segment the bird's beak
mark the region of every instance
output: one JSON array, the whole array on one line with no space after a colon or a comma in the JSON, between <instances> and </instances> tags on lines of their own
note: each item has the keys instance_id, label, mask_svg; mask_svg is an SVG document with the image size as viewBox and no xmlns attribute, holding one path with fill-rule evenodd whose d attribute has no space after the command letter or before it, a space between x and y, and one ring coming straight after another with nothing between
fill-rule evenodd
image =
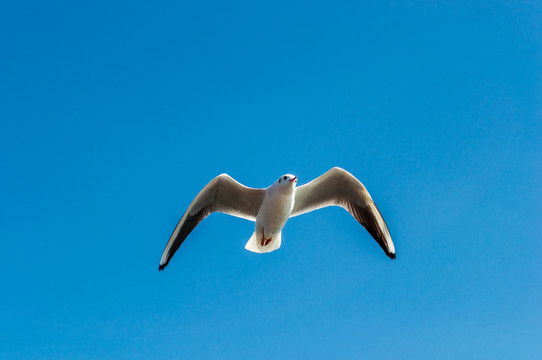
<instances>
[{"instance_id":1,"label":"bird's beak","mask_svg":"<svg viewBox=\"0 0 542 360\"><path fill-rule=\"evenodd\" d=\"M297 176L296 176L290 180L290 182L294 182L297 181Z\"/></svg>"}]
</instances>

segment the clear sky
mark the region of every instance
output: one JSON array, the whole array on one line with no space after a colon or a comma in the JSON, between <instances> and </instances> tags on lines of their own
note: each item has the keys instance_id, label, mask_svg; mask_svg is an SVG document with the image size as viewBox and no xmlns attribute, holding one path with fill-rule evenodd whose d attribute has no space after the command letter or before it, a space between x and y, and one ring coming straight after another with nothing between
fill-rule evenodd
<instances>
[{"instance_id":1,"label":"clear sky","mask_svg":"<svg viewBox=\"0 0 542 360\"><path fill-rule=\"evenodd\" d=\"M6 1L0 4L0 359L390 359L540 359L542 326L542 7L540 2L463 1L387 2L202 1L146 2ZM296 174L302 185L334 166L341 166L363 181L389 225L398 259L391 261L370 236L344 209L329 208L291 219L283 229L281 250L261 256L243 249L254 228L254 223L222 214L211 214L186 240L163 273L157 271L160 257L172 230L196 194L209 180L224 172L250 187L267 187L284 173Z\"/></svg>"}]
</instances>

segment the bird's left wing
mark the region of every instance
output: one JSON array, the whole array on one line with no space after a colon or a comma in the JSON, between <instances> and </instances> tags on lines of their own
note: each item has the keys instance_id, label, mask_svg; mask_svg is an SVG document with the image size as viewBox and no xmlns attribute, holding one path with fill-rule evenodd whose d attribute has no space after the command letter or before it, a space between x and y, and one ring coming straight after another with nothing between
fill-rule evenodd
<instances>
[{"instance_id":1,"label":"bird's left wing","mask_svg":"<svg viewBox=\"0 0 542 360\"><path fill-rule=\"evenodd\" d=\"M175 228L167 244L160 261L159 270L163 270L167 265L176 251L192 230L205 218L213 212L220 212L254 221L255 220L261 204L265 196L265 189L256 189L247 187L239 183L225 173L215 178L204 187L192 202L187 210Z\"/></svg>"},{"instance_id":2,"label":"bird's left wing","mask_svg":"<svg viewBox=\"0 0 542 360\"><path fill-rule=\"evenodd\" d=\"M395 249L387 226L383 218L368 192L361 182L348 172L340 168L335 167L309 183L299 187L296 190L294 207L291 213L290 218L299 215L327 206L340 206L347 210L371 235L385 252L387 256L394 260L395 256Z\"/></svg>"}]
</instances>

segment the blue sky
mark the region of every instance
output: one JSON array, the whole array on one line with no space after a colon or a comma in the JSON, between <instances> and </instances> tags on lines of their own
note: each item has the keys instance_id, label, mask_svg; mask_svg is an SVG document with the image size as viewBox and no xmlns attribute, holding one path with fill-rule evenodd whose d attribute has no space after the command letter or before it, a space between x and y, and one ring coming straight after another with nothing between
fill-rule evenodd
<instances>
[{"instance_id":1,"label":"blue sky","mask_svg":"<svg viewBox=\"0 0 542 360\"><path fill-rule=\"evenodd\" d=\"M332 2L124 2L4 1L0 6L0 269L0 358L5 359L253 359L402 358L539 359L542 352L541 188L542 174L542 8L538 2ZM328 208L289 220L283 232L281 250L262 256L243 250L253 230L253 222L213 213L187 239L164 272L158 272L159 258L175 225L197 192L216 175L225 172L250 187L266 187L284 173L296 174L304 184L336 165L346 169L364 182L388 224L398 255L392 262L358 223L341 208Z\"/></svg>"}]
</instances>

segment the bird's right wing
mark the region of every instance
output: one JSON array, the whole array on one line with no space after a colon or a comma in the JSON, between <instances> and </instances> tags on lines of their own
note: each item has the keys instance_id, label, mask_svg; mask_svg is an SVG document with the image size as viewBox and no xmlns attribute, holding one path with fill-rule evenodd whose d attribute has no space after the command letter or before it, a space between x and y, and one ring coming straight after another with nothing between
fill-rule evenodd
<instances>
[{"instance_id":1,"label":"bird's right wing","mask_svg":"<svg viewBox=\"0 0 542 360\"><path fill-rule=\"evenodd\" d=\"M254 221L255 220L261 204L265 196L265 189L256 189L247 187L239 183L225 173L215 178L204 187L192 202L187 210L175 228L166 246L160 261L159 270L163 270L167 265L176 251L192 230L205 218L213 212L220 212Z\"/></svg>"},{"instance_id":2,"label":"bird's right wing","mask_svg":"<svg viewBox=\"0 0 542 360\"><path fill-rule=\"evenodd\" d=\"M292 217L324 207L329 206L340 206L347 210L371 235L385 252L387 256L394 260L395 256L395 249L387 226L383 218L371 197L363 184L350 173L340 168L335 167L309 183L299 187L296 190L294 207L291 213L290 217Z\"/></svg>"}]
</instances>

